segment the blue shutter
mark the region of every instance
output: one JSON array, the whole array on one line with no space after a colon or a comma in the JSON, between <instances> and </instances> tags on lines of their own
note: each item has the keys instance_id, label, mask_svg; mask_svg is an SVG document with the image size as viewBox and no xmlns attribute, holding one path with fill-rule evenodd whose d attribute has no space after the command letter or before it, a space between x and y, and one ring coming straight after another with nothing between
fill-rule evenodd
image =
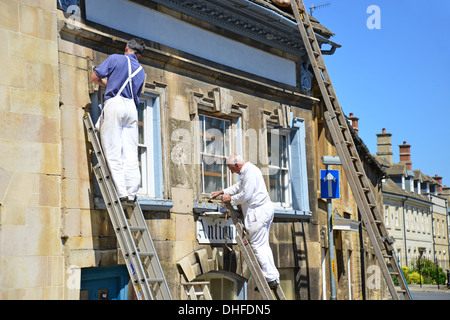
<instances>
[{"instance_id":1,"label":"blue shutter","mask_svg":"<svg viewBox=\"0 0 450 320\"><path fill-rule=\"evenodd\" d=\"M292 206L296 215L311 215L309 204L308 186L307 175L305 143L305 120L300 118L293 118L292 123L292 131L290 135L290 172L292 196Z\"/></svg>"}]
</instances>

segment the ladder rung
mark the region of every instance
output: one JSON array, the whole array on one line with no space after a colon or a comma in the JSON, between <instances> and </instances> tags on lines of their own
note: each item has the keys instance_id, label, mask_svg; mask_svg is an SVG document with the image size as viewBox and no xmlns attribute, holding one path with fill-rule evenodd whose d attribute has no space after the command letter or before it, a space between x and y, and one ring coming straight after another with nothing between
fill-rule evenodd
<instances>
[{"instance_id":1,"label":"ladder rung","mask_svg":"<svg viewBox=\"0 0 450 320\"><path fill-rule=\"evenodd\" d=\"M153 256L156 254L153 252L138 252L138 254L140 257Z\"/></svg>"},{"instance_id":2,"label":"ladder rung","mask_svg":"<svg viewBox=\"0 0 450 320\"><path fill-rule=\"evenodd\" d=\"M134 207L136 204L136 200L135 202L131 201L121 201L122 206L125 207Z\"/></svg>"},{"instance_id":3,"label":"ladder rung","mask_svg":"<svg viewBox=\"0 0 450 320\"><path fill-rule=\"evenodd\" d=\"M161 278L147 278L147 281L150 283L156 283L163 282L163 279Z\"/></svg>"},{"instance_id":4,"label":"ladder rung","mask_svg":"<svg viewBox=\"0 0 450 320\"><path fill-rule=\"evenodd\" d=\"M364 175L364 173L360 171L356 171L356 175L359 177L365 176ZM356 158L354 161L356 162Z\"/></svg>"},{"instance_id":5,"label":"ladder rung","mask_svg":"<svg viewBox=\"0 0 450 320\"><path fill-rule=\"evenodd\" d=\"M147 229L144 227L135 226L131 226L129 227L130 231L144 231Z\"/></svg>"}]
</instances>

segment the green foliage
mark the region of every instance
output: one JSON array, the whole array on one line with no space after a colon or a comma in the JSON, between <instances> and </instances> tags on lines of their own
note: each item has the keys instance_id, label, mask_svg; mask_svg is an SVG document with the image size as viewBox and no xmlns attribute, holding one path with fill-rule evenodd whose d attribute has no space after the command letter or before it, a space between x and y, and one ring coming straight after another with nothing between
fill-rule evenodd
<instances>
[{"instance_id":1,"label":"green foliage","mask_svg":"<svg viewBox=\"0 0 450 320\"><path fill-rule=\"evenodd\" d=\"M437 279L439 279L439 284L446 284L446 275L443 270L430 260L423 258L414 262L411 270L407 267L401 267L406 280L407 284L413 283L420 284L418 283L427 284L437 284Z\"/></svg>"},{"instance_id":2,"label":"green foliage","mask_svg":"<svg viewBox=\"0 0 450 320\"><path fill-rule=\"evenodd\" d=\"M420 282L421 277L419 273L417 272L410 272L408 275L409 283L414 283L419 284ZM424 283L423 280L423 275L422 278L422 283Z\"/></svg>"}]
</instances>

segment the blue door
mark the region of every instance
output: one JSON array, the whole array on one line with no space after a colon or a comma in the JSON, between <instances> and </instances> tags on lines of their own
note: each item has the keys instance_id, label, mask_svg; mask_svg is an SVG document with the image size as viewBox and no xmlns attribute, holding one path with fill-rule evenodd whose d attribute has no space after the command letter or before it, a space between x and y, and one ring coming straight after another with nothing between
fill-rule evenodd
<instances>
[{"instance_id":1,"label":"blue door","mask_svg":"<svg viewBox=\"0 0 450 320\"><path fill-rule=\"evenodd\" d=\"M129 278L127 268L121 264L120 266L106 267L84 268L81 271L81 284L80 299L85 300L127 300L128 286L128 280Z\"/></svg>"}]
</instances>

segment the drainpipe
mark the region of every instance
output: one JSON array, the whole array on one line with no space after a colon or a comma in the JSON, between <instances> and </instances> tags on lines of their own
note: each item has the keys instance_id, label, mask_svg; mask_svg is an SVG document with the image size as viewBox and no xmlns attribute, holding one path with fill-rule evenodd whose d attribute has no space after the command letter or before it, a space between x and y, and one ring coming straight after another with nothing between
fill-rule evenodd
<instances>
[{"instance_id":1,"label":"drainpipe","mask_svg":"<svg viewBox=\"0 0 450 320\"><path fill-rule=\"evenodd\" d=\"M406 225L405 208L405 202L406 202L408 198L406 196L405 199L404 198L402 206L403 212L403 221L404 239L405 257L405 266L408 266L408 257L406 233Z\"/></svg>"},{"instance_id":2,"label":"drainpipe","mask_svg":"<svg viewBox=\"0 0 450 320\"><path fill-rule=\"evenodd\" d=\"M360 223L358 228L359 233L360 251L360 258L361 262L360 266L361 270L361 280L362 299L366 301L366 295L365 270L365 254L363 236L363 230L362 223ZM361 215L359 209L358 212L358 220L361 221Z\"/></svg>"},{"instance_id":3,"label":"drainpipe","mask_svg":"<svg viewBox=\"0 0 450 320\"><path fill-rule=\"evenodd\" d=\"M433 210L433 206L431 203L430 208L430 212L432 219L431 218L432 226L432 233L433 249L433 253L434 261L437 262L437 258L435 246L435 241L434 224ZM432 203L432 199L430 194L430 200Z\"/></svg>"},{"instance_id":4,"label":"drainpipe","mask_svg":"<svg viewBox=\"0 0 450 320\"><path fill-rule=\"evenodd\" d=\"M447 235L448 249L448 257L447 262L450 262L450 242L449 235L450 237L448 230L449 230L448 213L448 200L446 199L445 198L446 215L446 231ZM447 265L450 269L450 265L448 264ZM450 285L450 283L447 284Z\"/></svg>"}]
</instances>

